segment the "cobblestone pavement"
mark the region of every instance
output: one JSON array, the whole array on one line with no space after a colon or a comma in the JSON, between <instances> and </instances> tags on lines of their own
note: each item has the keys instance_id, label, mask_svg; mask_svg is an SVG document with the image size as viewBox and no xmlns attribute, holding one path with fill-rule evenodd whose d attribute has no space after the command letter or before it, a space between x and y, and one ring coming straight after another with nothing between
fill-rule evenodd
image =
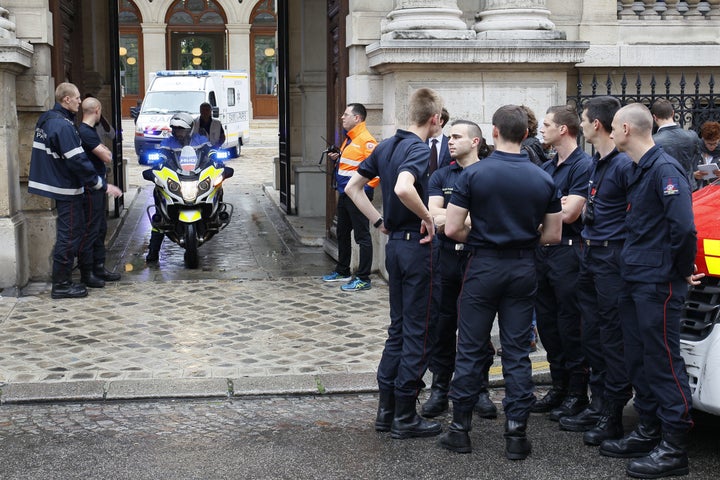
<instances>
[{"instance_id":1,"label":"cobblestone pavement","mask_svg":"<svg viewBox=\"0 0 720 480\"><path fill-rule=\"evenodd\" d=\"M383 346L388 318L388 288L383 279L374 277L372 290L347 294L340 291L338 283L324 284L319 278L335 266L323 248L301 245L280 212L262 188L272 177L273 146L244 147L241 158L230 161L236 175L225 184L225 199L236 206L231 224L200 249L200 269L185 269L182 249L165 239L159 266L148 266L144 261L150 230L144 207L151 201L151 186L141 178L142 167L135 165L131 146L127 148L129 200L127 211L109 249L106 265L123 273L122 281L107 284L104 289L92 289L85 299L50 300L48 284L31 284L20 298L0 297L0 402L50 400L239 395L271 392L366 391L375 387L374 374ZM501 372L497 366L493 373L496 378Z\"/></svg>"}]
</instances>

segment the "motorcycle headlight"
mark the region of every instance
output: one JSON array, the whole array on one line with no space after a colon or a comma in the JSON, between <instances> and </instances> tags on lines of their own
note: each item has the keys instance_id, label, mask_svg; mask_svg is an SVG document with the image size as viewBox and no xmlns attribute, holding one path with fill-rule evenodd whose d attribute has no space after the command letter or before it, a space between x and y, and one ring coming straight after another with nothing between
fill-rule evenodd
<instances>
[{"instance_id":1,"label":"motorcycle headlight","mask_svg":"<svg viewBox=\"0 0 720 480\"><path fill-rule=\"evenodd\" d=\"M179 183L172 179L168 179L168 189L169 189L171 193L176 194L176 195L180 193L181 189L181 185Z\"/></svg>"},{"instance_id":2,"label":"motorcycle headlight","mask_svg":"<svg viewBox=\"0 0 720 480\"><path fill-rule=\"evenodd\" d=\"M182 195L183 199L187 202L193 202L197 198L198 190L198 181L184 181L181 183L182 191Z\"/></svg>"},{"instance_id":3,"label":"motorcycle headlight","mask_svg":"<svg viewBox=\"0 0 720 480\"><path fill-rule=\"evenodd\" d=\"M197 185L198 195L201 195L207 192L211 187L211 183L209 177L208 177L203 180Z\"/></svg>"}]
</instances>

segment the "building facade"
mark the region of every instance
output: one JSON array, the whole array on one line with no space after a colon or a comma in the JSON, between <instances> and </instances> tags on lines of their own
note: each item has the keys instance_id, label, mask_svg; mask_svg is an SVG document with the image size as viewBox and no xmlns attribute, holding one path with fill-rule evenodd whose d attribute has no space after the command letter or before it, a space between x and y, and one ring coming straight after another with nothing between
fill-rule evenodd
<instances>
[{"instance_id":1,"label":"building facade","mask_svg":"<svg viewBox=\"0 0 720 480\"><path fill-rule=\"evenodd\" d=\"M50 253L54 240L54 205L46 199L28 195L26 185L33 129L39 113L52 106L54 85L67 79L79 85L81 92L97 95L117 120L142 98L151 71L174 68L246 69L252 74L252 109L254 118L271 118L280 116L279 188L285 195L288 214L326 217L327 235L331 239L335 197L330 188L331 170L319 171L316 163L326 146L321 136L338 144L342 137L338 120L347 102L360 102L368 106L370 131L380 140L407 124L407 98L414 89L425 85L440 91L452 118L468 118L479 123L487 135L493 111L505 103L527 104L540 115L551 105L562 104L588 90L592 77L599 79L601 91L619 95L625 88L676 95L684 75L699 79L700 89L708 88L720 62L720 1L534 0L236 0L0 0L0 68L3 93L0 127L0 243L0 288L21 287L31 280L48 280L50 271ZM383 265L382 249L376 247L376 267ZM116 172L122 184L122 164ZM629 74L629 88L621 79Z\"/></svg>"}]
</instances>

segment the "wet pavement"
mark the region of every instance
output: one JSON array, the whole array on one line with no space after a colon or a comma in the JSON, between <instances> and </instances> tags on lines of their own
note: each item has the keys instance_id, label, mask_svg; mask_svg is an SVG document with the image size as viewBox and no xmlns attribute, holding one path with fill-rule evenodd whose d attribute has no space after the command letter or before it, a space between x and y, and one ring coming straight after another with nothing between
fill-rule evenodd
<instances>
[{"instance_id":1,"label":"wet pavement","mask_svg":"<svg viewBox=\"0 0 720 480\"><path fill-rule=\"evenodd\" d=\"M142 178L131 147L124 151L129 164L126 211L120 221L114 220L106 266L124 274L121 281L108 283L104 289L91 289L87 299L50 300L48 283L34 283L25 288L22 297L0 297L0 402L211 396L231 396L267 393L310 393L374 391L375 372L386 336L388 317L388 292L385 280L374 275L372 290L343 294L336 283L324 284L319 277L332 270L334 263L321 246L307 246L297 237L297 217L294 230L272 198L273 158L277 150L270 144L243 147L242 156L229 162L236 175L225 182L225 200L236 206L231 224L199 249L200 268L192 270L184 268L183 249L166 239L157 265L147 265L144 260L151 229L144 209L151 203L151 185ZM302 235L323 235L324 222L311 219ZM546 368L540 351L533 357L538 372ZM491 372L497 382L501 375L499 364Z\"/></svg>"}]
</instances>

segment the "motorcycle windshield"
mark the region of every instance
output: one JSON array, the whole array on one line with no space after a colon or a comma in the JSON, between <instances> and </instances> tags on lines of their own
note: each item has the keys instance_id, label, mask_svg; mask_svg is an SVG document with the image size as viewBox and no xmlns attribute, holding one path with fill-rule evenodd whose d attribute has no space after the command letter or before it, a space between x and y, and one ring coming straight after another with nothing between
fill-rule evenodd
<instances>
[{"instance_id":1,"label":"motorcycle windshield","mask_svg":"<svg viewBox=\"0 0 720 480\"><path fill-rule=\"evenodd\" d=\"M190 146L184 146L181 151L180 155L179 164L183 171L192 171L194 170L198 160L195 150Z\"/></svg>"}]
</instances>

